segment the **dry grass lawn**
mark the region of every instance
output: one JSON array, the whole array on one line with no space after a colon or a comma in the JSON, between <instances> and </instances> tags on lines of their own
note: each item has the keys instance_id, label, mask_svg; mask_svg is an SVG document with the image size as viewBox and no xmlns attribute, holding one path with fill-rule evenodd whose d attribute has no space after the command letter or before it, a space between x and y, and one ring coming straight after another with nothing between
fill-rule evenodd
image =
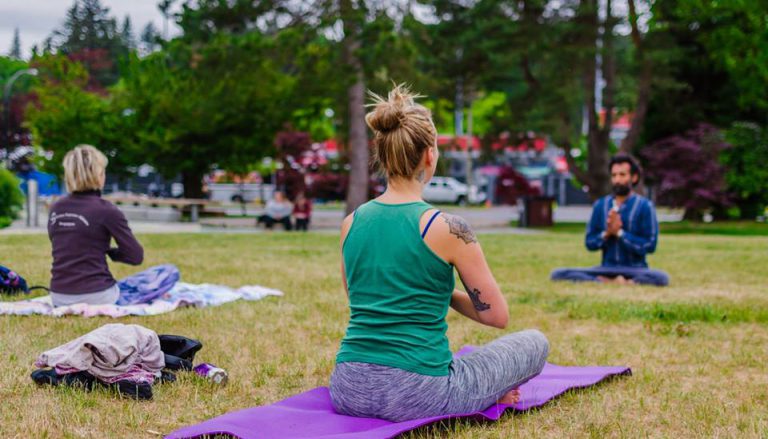
<instances>
[{"instance_id":1,"label":"dry grass lawn","mask_svg":"<svg viewBox=\"0 0 768 439\"><path fill-rule=\"evenodd\" d=\"M674 285L664 289L641 287L550 283L546 278L552 267L596 265L599 255L585 253L579 233L560 233L529 236L481 235L480 240L511 307L511 330L537 327L551 339L551 362L566 365L631 365L635 375L562 397L540 410L504 418L498 423L461 422L418 430L411 437L768 437L768 237L662 236L659 252L650 259L653 266L669 271ZM81 438L149 438L236 409L269 403L327 383L348 315L345 296L339 281L337 236L322 234L274 234L250 235L141 235L147 256L144 267L169 261L180 267L184 281L221 283L233 286L253 283L282 289L287 295L258 302L238 302L214 308L186 309L160 316L120 319L121 323L139 323L160 333L181 334L201 340L205 345L197 358L228 369L231 383L221 388L193 376L181 375L176 383L156 387L153 402L123 400L104 390L91 393L70 389L37 388L29 378L34 359L41 352L114 320L105 318L64 318L0 316L0 437ZM51 249L45 236L0 236L0 264L15 268L33 283L47 283ZM453 348L490 341L503 333L474 323L449 313L449 334ZM125 276L135 269L115 264L114 275Z\"/></svg>"}]
</instances>

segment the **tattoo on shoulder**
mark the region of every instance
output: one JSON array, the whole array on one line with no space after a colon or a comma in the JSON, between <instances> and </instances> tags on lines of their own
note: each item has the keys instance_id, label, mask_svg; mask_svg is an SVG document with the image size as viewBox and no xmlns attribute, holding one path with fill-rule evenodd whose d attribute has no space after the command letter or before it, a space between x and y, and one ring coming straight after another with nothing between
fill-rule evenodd
<instances>
[{"instance_id":1,"label":"tattoo on shoulder","mask_svg":"<svg viewBox=\"0 0 768 439\"><path fill-rule=\"evenodd\" d=\"M462 218L454 215L444 214L443 217L448 224L450 233L463 240L467 244L478 242L475 234L467 222Z\"/></svg>"},{"instance_id":2,"label":"tattoo on shoulder","mask_svg":"<svg viewBox=\"0 0 768 439\"><path fill-rule=\"evenodd\" d=\"M484 302L480 299L481 292L477 289L468 290L467 294L468 294L473 304L474 308L478 311L484 311L490 309L491 305Z\"/></svg>"}]
</instances>

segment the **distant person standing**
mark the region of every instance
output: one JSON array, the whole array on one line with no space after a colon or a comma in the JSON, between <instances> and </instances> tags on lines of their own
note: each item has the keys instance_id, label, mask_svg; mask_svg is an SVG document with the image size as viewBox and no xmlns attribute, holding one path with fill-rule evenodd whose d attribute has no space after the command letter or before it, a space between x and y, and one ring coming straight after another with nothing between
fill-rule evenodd
<instances>
[{"instance_id":1,"label":"distant person standing","mask_svg":"<svg viewBox=\"0 0 768 439\"><path fill-rule=\"evenodd\" d=\"M134 236L123 213L110 202L101 198L101 191L105 182L105 172L108 161L105 155L91 145L79 145L65 155L63 163L66 186L69 193L51 206L48 224L48 232L52 247L53 262L51 272L52 276L50 287L53 306L62 306L78 303L95 304L115 304L120 296L120 290L109 269L106 259L138 266L143 260L143 249ZM113 238L117 245L111 248Z\"/></svg>"},{"instance_id":2,"label":"distant person standing","mask_svg":"<svg viewBox=\"0 0 768 439\"><path fill-rule=\"evenodd\" d=\"M310 200L306 198L303 192L302 192L297 195L293 209L293 216L295 220L295 230L300 230L307 231L311 217L312 205Z\"/></svg>"},{"instance_id":3,"label":"distant person standing","mask_svg":"<svg viewBox=\"0 0 768 439\"><path fill-rule=\"evenodd\" d=\"M655 209L651 201L635 193L632 188L638 183L640 176L640 167L634 159L627 155L617 155L611 159L609 166L613 193L600 199L594 204L590 221L587 228L585 243L589 251L602 250L602 262L600 266L592 268L567 268L554 270L551 274L551 280L589 281L646 284L661 286L668 286L669 278L666 273L648 268L645 255L655 252L658 240L658 225Z\"/></svg>"},{"instance_id":4,"label":"distant person standing","mask_svg":"<svg viewBox=\"0 0 768 439\"><path fill-rule=\"evenodd\" d=\"M292 204L288 201L283 193L279 191L275 191L273 199L267 202L265 209L265 213L258 218L257 225L263 223L268 230L272 229L275 223L281 223L287 231L292 230L291 218L291 214L293 210Z\"/></svg>"}]
</instances>

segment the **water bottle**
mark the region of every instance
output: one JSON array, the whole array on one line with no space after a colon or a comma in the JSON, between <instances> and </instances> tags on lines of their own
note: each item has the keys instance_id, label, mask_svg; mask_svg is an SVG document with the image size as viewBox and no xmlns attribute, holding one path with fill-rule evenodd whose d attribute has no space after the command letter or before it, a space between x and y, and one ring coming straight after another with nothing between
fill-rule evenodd
<instances>
[{"instance_id":1,"label":"water bottle","mask_svg":"<svg viewBox=\"0 0 768 439\"><path fill-rule=\"evenodd\" d=\"M225 370L208 363L201 363L193 368L193 371L198 375L207 378L213 382L217 384L226 384L228 377L227 373Z\"/></svg>"}]
</instances>

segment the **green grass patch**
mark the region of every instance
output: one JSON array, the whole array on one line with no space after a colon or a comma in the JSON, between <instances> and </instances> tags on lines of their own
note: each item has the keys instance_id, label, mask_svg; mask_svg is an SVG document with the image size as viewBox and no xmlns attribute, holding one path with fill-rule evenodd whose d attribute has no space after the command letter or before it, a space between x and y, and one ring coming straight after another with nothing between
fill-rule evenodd
<instances>
[{"instance_id":1,"label":"green grass patch","mask_svg":"<svg viewBox=\"0 0 768 439\"><path fill-rule=\"evenodd\" d=\"M736 236L768 236L768 223L762 223L754 221L721 221L709 223L701 223L686 221L670 222L660 223L660 233L664 234L687 235L713 235ZM551 227L537 228L544 231L548 231L556 233L585 233L586 229L585 223L581 222L560 222Z\"/></svg>"},{"instance_id":2,"label":"green grass patch","mask_svg":"<svg viewBox=\"0 0 768 439\"><path fill-rule=\"evenodd\" d=\"M764 302L758 301L754 303L737 303L733 302L715 303L701 302L697 303L667 302L636 302L624 300L598 300L573 296L563 296L551 297L529 294L516 297L515 302L521 304L527 304L539 306L550 312L565 312L570 319L598 319L610 322L618 322L632 320L648 322L680 322L687 323L691 322L714 323L755 323L764 324L768 323L768 310Z\"/></svg>"},{"instance_id":3,"label":"green grass patch","mask_svg":"<svg viewBox=\"0 0 768 439\"><path fill-rule=\"evenodd\" d=\"M0 401L0 437L152 437L235 410L273 402L327 383L348 318L348 302L340 281L338 236L324 233L293 234L277 232L269 234L189 234L140 236L147 258L142 267L110 265L117 278L159 263L176 263L185 282L231 285L258 284L283 290L286 296L200 309L188 308L153 317L104 318L0 316ZM448 336L452 350L467 344L484 344L508 332L538 327L550 339L550 362L565 365L629 365L634 375L563 396L542 409L503 418L499 423L458 422L421 429L405 437L419 438L580 437L768 437L768 313L768 238L761 236L734 236L662 233L657 253L649 257L652 267L668 271L672 284L666 288L619 285L553 283L547 279L552 268L597 265L601 255L584 251L581 224L577 233L547 233L532 235L478 235L489 263L510 307L510 326L504 331L484 327L451 311L448 315ZM229 370L230 383L218 387L188 374L180 374L176 383L155 386L155 400L141 403L117 398L112 392L37 388L29 378L36 355L107 323L137 323L161 333L186 335L204 342L196 361L207 361ZM0 263L20 272L32 284L47 284L50 274L50 245L45 235L0 235Z\"/></svg>"}]
</instances>

